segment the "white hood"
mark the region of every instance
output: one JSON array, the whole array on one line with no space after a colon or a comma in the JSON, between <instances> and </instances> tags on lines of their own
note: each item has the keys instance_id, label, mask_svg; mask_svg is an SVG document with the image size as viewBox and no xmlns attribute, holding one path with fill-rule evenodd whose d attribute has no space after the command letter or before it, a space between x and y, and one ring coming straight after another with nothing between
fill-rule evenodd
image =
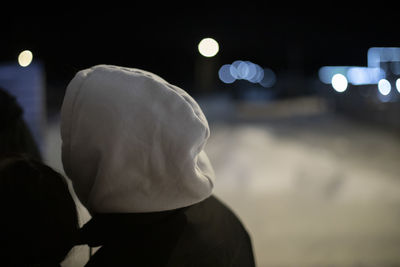
<instances>
[{"instance_id":1,"label":"white hood","mask_svg":"<svg viewBox=\"0 0 400 267\"><path fill-rule=\"evenodd\" d=\"M184 207L202 201L211 194L214 181L214 171L203 149L209 136L209 128L206 118L197 103L183 90L167 82L154 74L142 70L106 65L99 65L79 72L68 85L61 113L62 161L66 173L73 183L74 188L81 201L91 213L106 213L149 212L169 210Z\"/></svg>"}]
</instances>

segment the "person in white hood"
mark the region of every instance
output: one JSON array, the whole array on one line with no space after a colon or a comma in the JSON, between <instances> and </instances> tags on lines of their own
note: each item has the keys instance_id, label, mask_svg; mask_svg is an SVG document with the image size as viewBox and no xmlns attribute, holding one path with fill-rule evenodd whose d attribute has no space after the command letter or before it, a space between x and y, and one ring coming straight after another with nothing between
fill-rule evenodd
<instances>
[{"instance_id":1,"label":"person in white hood","mask_svg":"<svg viewBox=\"0 0 400 267\"><path fill-rule=\"evenodd\" d=\"M64 98L61 113L62 160L65 172L72 181L74 189L80 200L90 212L92 219L82 228L81 241L92 246L103 246L89 261L87 266L203 266L255 266L250 237L240 221L229 208L211 194L215 182L214 171L204 150L210 131L206 118L196 101L183 90L167 82L155 74L137 69L108 65L99 65L78 72L69 84Z\"/></svg>"}]
</instances>

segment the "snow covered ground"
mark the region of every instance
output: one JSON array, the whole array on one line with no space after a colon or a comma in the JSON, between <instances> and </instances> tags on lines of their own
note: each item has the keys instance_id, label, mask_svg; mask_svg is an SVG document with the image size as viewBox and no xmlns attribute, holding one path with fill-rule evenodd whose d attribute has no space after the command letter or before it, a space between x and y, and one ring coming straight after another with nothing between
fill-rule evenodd
<instances>
[{"instance_id":1,"label":"snow covered ground","mask_svg":"<svg viewBox=\"0 0 400 267\"><path fill-rule=\"evenodd\" d=\"M267 105L262 104L252 105L213 101L200 103L210 120L211 136L206 148L217 175L215 194L232 208L240 217L251 235L258 266L306 267L319 266L400 266L400 134L332 115L315 101L302 99L294 102L284 102ZM59 124L55 121L49 125L45 155L47 162L58 170L62 170L60 154ZM87 258L88 251L85 246L75 249L63 266L81 266ZM89 218L84 209L80 208L82 223Z\"/></svg>"}]
</instances>

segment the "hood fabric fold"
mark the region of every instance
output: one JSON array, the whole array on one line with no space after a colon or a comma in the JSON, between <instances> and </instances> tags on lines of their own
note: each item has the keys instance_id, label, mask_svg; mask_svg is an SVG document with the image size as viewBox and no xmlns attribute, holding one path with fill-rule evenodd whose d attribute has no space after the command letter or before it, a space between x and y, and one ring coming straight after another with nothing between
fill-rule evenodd
<instances>
[{"instance_id":1,"label":"hood fabric fold","mask_svg":"<svg viewBox=\"0 0 400 267\"><path fill-rule=\"evenodd\" d=\"M61 112L62 159L65 172L72 181L75 190L80 200L91 213L119 213L164 211L188 206L199 202L211 195L214 181L214 172L206 154L203 150L210 133L207 121L201 109L194 99L183 90L171 84L154 74L142 70L108 65L99 65L78 72L68 85Z\"/></svg>"}]
</instances>

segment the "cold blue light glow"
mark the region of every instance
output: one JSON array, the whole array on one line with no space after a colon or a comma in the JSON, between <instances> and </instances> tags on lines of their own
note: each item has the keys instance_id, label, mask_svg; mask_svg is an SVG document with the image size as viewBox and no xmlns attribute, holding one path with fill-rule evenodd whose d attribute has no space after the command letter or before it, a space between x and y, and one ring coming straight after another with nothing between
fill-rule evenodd
<instances>
[{"instance_id":1,"label":"cold blue light glow","mask_svg":"<svg viewBox=\"0 0 400 267\"><path fill-rule=\"evenodd\" d=\"M377 84L379 80L385 78L385 74L383 70L380 68L357 67L356 67L350 67L347 72L346 76L349 82L350 83L354 85L362 85L373 84Z\"/></svg>"},{"instance_id":2,"label":"cold blue light glow","mask_svg":"<svg viewBox=\"0 0 400 267\"><path fill-rule=\"evenodd\" d=\"M330 84L334 75L337 74L341 74L345 76L346 76L348 69L352 67L349 66L325 66L320 68L318 73L321 81L322 82L326 84Z\"/></svg>"},{"instance_id":3,"label":"cold blue light glow","mask_svg":"<svg viewBox=\"0 0 400 267\"><path fill-rule=\"evenodd\" d=\"M276 75L271 69L267 68L264 69L257 64L253 63L249 61L236 60L231 64L226 64L221 67L218 72L219 77L222 82L227 83L232 83L237 80L246 80L252 83L258 83L264 87L272 87L276 82Z\"/></svg>"},{"instance_id":4,"label":"cold blue light glow","mask_svg":"<svg viewBox=\"0 0 400 267\"><path fill-rule=\"evenodd\" d=\"M389 81L385 79L381 79L378 83L378 89L381 94L385 96L389 94L391 91L391 85Z\"/></svg>"},{"instance_id":5,"label":"cold blue light glow","mask_svg":"<svg viewBox=\"0 0 400 267\"><path fill-rule=\"evenodd\" d=\"M273 86L276 82L276 76L274 72L270 69L266 68L264 70L264 75L263 79L259 82L263 87L267 87L268 88Z\"/></svg>"},{"instance_id":6,"label":"cold blue light glow","mask_svg":"<svg viewBox=\"0 0 400 267\"><path fill-rule=\"evenodd\" d=\"M398 47L373 47L368 50L367 58L368 56L368 67L380 67L381 62L395 62L400 61L400 48Z\"/></svg>"},{"instance_id":7,"label":"cold blue light glow","mask_svg":"<svg viewBox=\"0 0 400 267\"><path fill-rule=\"evenodd\" d=\"M237 79L231 75L231 70L230 72L231 65L227 64L225 64L220 68L218 73L219 77L219 79L223 82L228 84L232 83Z\"/></svg>"}]
</instances>

